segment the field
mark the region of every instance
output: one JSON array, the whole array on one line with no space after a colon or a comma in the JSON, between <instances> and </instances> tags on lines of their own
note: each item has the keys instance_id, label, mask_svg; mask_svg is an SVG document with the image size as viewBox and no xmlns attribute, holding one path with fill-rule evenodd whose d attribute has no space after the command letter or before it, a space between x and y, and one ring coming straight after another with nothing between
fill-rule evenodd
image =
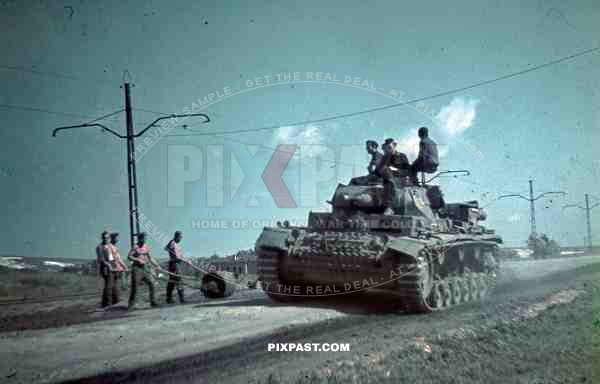
<instances>
[{"instance_id":1,"label":"field","mask_svg":"<svg viewBox=\"0 0 600 384\"><path fill-rule=\"evenodd\" d=\"M100 281L96 276L76 273L22 270L17 270L5 268L0 268L0 300L31 299L43 298L66 295L90 292L94 292L101 288Z\"/></svg>"}]
</instances>

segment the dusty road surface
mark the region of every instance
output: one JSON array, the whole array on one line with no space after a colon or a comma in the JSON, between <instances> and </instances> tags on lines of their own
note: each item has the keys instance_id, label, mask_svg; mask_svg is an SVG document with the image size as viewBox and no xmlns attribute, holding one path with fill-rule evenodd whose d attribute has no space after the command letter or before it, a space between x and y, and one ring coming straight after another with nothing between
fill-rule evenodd
<instances>
[{"instance_id":1,"label":"dusty road surface","mask_svg":"<svg viewBox=\"0 0 600 384\"><path fill-rule=\"evenodd\" d=\"M117 310L90 314L96 321L55 328L0 332L0 378L6 383L91 382L189 383L308 382L379 382L385 380L415 382L593 382L600 379L594 363L598 361L600 321L593 309L600 291L600 255L549 260L508 262L503 264L497 289L488 301L459 306L443 312L424 315L407 315L390 311L386 304L377 304L369 294L362 297L363 305L325 303L308 307L284 306L272 303L256 290L234 300L217 301L139 310L132 313ZM268 343L349 343L350 352L268 352Z\"/></svg>"}]
</instances>

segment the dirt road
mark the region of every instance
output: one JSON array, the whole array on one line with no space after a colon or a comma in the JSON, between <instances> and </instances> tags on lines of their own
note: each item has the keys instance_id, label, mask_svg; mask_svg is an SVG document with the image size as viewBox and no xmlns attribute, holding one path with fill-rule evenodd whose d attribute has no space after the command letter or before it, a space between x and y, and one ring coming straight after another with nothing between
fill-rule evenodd
<instances>
[{"instance_id":1,"label":"dirt road","mask_svg":"<svg viewBox=\"0 0 600 384\"><path fill-rule=\"evenodd\" d=\"M581 272L575 268L600 262L600 256L583 257L524 262L508 262L503 265L497 290L489 302L464 305L444 312L425 315L405 315L398 313L380 313L386 305L355 306L341 303L304 308L277 305L270 302L259 292L253 291L242 299L136 311L121 318L103 320L112 314L96 312L99 321L62 328L0 333L0 373L7 383L41 383L74 380L92 382L254 382L303 379L304 372L323 373L353 367L374 365L411 348L421 348L427 341L491 329L499 324L523 319L554 296L566 303L585 293ZM349 343L351 352L267 352L267 343ZM368 294L364 300L372 302Z\"/></svg>"}]
</instances>

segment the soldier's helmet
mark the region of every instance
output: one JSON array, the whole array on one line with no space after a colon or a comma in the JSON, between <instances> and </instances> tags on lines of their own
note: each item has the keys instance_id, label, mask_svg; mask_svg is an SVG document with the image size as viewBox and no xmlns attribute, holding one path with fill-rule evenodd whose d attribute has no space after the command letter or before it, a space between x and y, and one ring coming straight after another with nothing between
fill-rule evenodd
<instances>
[{"instance_id":1,"label":"soldier's helmet","mask_svg":"<svg viewBox=\"0 0 600 384\"><path fill-rule=\"evenodd\" d=\"M366 143L366 147L374 146L372 147L377 148L378 148L378 143L376 141L372 140L367 140Z\"/></svg>"},{"instance_id":2,"label":"soldier's helmet","mask_svg":"<svg viewBox=\"0 0 600 384\"><path fill-rule=\"evenodd\" d=\"M421 137L428 137L428 128L424 127L420 127L418 130L418 136Z\"/></svg>"}]
</instances>

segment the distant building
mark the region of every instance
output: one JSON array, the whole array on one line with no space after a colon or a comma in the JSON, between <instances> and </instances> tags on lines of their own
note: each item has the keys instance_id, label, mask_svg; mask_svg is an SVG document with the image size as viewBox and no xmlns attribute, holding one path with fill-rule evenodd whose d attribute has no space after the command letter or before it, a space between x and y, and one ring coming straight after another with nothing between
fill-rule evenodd
<instances>
[{"instance_id":1,"label":"distant building","mask_svg":"<svg viewBox=\"0 0 600 384\"><path fill-rule=\"evenodd\" d=\"M208 258L198 258L194 260L196 266L207 272L211 270L215 272L224 271L230 272L239 275L245 275L249 274L253 275L257 273L256 262L256 257L253 250L242 250L233 255L221 257L214 255ZM197 269L185 264L181 264L181 273L185 275L199 277L202 273Z\"/></svg>"}]
</instances>

